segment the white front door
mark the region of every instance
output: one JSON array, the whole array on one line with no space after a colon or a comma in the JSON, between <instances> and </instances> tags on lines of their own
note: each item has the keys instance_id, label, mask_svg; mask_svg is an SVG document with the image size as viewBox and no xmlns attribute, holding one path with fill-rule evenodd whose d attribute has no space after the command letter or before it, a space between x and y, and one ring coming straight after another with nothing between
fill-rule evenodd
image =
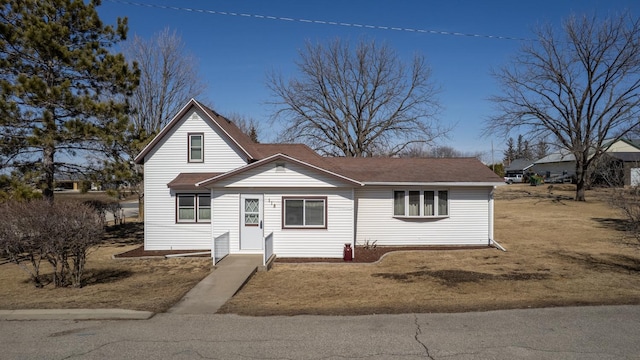
<instances>
[{"instance_id":1,"label":"white front door","mask_svg":"<svg viewBox=\"0 0 640 360\"><path fill-rule=\"evenodd\" d=\"M263 250L263 195L259 194L241 194L241 198L240 205L241 209L240 228L240 250Z\"/></svg>"}]
</instances>

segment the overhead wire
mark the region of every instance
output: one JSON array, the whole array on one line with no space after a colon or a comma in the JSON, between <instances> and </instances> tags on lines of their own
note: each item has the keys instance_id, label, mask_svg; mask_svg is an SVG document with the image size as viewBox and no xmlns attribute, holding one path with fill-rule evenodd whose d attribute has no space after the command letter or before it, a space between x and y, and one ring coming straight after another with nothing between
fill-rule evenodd
<instances>
[{"instance_id":1,"label":"overhead wire","mask_svg":"<svg viewBox=\"0 0 640 360\"><path fill-rule=\"evenodd\" d=\"M192 12L209 14L271 20L293 22L307 23L323 25L336 26L371 29L387 31L392 31L429 34L436 35L442 35L463 37L486 38L491 39L521 41L526 41L530 39L507 36L455 32L436 30L422 29L418 29L406 27L376 25L360 24L356 23L318 20L277 16L254 14L191 8L166 5L144 3L124 0L106 0L112 3L135 6L180 11Z\"/></svg>"}]
</instances>

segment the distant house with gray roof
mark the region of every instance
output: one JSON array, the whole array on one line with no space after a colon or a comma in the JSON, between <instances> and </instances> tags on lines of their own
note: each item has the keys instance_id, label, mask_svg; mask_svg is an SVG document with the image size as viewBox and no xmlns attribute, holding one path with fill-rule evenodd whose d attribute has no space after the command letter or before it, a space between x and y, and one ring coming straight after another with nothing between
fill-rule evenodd
<instances>
[{"instance_id":1,"label":"distant house with gray roof","mask_svg":"<svg viewBox=\"0 0 640 360\"><path fill-rule=\"evenodd\" d=\"M604 142L605 155L614 160L611 164L619 163L619 169L624 169L623 174L619 175L624 179L624 185L638 185L640 181L640 165L640 140L618 139L620 140ZM574 155L565 150L559 152L553 153L534 162L531 170L547 179L562 177L575 177L576 169L576 163ZM631 182L634 176L639 179L635 182Z\"/></svg>"}]
</instances>

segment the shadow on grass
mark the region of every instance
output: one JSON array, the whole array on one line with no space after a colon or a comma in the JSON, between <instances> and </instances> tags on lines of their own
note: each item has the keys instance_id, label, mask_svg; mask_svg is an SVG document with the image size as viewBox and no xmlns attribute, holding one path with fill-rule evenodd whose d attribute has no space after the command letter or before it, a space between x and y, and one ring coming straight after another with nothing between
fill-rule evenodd
<instances>
[{"instance_id":1,"label":"shadow on grass","mask_svg":"<svg viewBox=\"0 0 640 360\"><path fill-rule=\"evenodd\" d=\"M629 273L640 273L640 258L626 255L604 255L600 257L593 256L592 254L582 253L559 253L561 254L555 254L563 259L583 266L589 269L603 271L611 271Z\"/></svg>"},{"instance_id":2,"label":"shadow on grass","mask_svg":"<svg viewBox=\"0 0 640 360\"><path fill-rule=\"evenodd\" d=\"M591 219L601 224L602 227L612 229L617 231L624 232L630 230L631 226L630 221L626 219L614 218L593 218Z\"/></svg>"},{"instance_id":3,"label":"shadow on grass","mask_svg":"<svg viewBox=\"0 0 640 360\"><path fill-rule=\"evenodd\" d=\"M82 282L83 287L90 285L103 284L112 283L129 277L133 275L133 271L111 268L106 269L85 271ZM43 287L47 287L53 283L53 273L40 274L40 280ZM23 280L23 283L33 283L32 279L28 278Z\"/></svg>"},{"instance_id":4,"label":"shadow on grass","mask_svg":"<svg viewBox=\"0 0 640 360\"><path fill-rule=\"evenodd\" d=\"M432 278L437 280L444 285L450 287L454 287L461 283L476 283L484 281L497 280L519 281L538 280L543 280L549 278L550 274L536 273L529 273L513 272L505 274L494 274L461 270L422 270L418 271L405 273L376 273L371 275L374 277L380 277L386 279L395 280L401 282L414 282L426 277Z\"/></svg>"},{"instance_id":5,"label":"shadow on grass","mask_svg":"<svg viewBox=\"0 0 640 360\"><path fill-rule=\"evenodd\" d=\"M122 246L142 244L144 237L144 224L141 222L132 222L119 225L112 225L107 227L105 235L105 243L115 244Z\"/></svg>"},{"instance_id":6,"label":"shadow on grass","mask_svg":"<svg viewBox=\"0 0 640 360\"><path fill-rule=\"evenodd\" d=\"M119 269L115 268L106 268L104 269L87 271L84 276L83 285L86 286L90 285L111 283L125 279L133 275L133 271Z\"/></svg>"}]
</instances>

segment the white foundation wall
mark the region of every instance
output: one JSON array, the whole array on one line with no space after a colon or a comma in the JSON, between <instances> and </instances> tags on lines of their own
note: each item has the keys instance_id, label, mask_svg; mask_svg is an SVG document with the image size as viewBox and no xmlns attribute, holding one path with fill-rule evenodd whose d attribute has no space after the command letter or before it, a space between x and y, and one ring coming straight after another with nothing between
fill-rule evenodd
<instances>
[{"instance_id":1,"label":"white foundation wall","mask_svg":"<svg viewBox=\"0 0 640 360\"><path fill-rule=\"evenodd\" d=\"M388 246L427 245L487 245L489 241L489 205L491 188L463 188L393 187L366 187L355 190L357 212L356 233L356 245L376 242L377 245ZM397 218L393 216L393 190L449 190L449 217L443 218L421 218L417 219Z\"/></svg>"},{"instance_id":2,"label":"white foundation wall","mask_svg":"<svg viewBox=\"0 0 640 360\"><path fill-rule=\"evenodd\" d=\"M274 236L274 253L279 257L342 257L345 243L353 244L354 205L352 188L312 189L303 189L289 188L285 189L271 188L221 189L215 188L212 195L213 236L216 237L228 231L230 236L230 253L243 253L240 249L240 194L264 194L263 209L264 237L273 232ZM290 196L301 197L327 197L327 229L282 229L282 198Z\"/></svg>"},{"instance_id":3,"label":"white foundation wall","mask_svg":"<svg viewBox=\"0 0 640 360\"><path fill-rule=\"evenodd\" d=\"M211 249L211 223L194 224L190 223L176 223L176 192L168 188L167 184L182 172L224 172L245 165L245 161L240 150L217 132L209 123L203 120L203 114L193 110L186 115L145 158L144 170L145 200L145 250L176 250ZM189 133L204 133L204 163L188 163L187 158L188 145L187 138ZM202 189L202 193L208 193L209 189ZM191 191L182 191L178 193L195 193Z\"/></svg>"}]
</instances>

